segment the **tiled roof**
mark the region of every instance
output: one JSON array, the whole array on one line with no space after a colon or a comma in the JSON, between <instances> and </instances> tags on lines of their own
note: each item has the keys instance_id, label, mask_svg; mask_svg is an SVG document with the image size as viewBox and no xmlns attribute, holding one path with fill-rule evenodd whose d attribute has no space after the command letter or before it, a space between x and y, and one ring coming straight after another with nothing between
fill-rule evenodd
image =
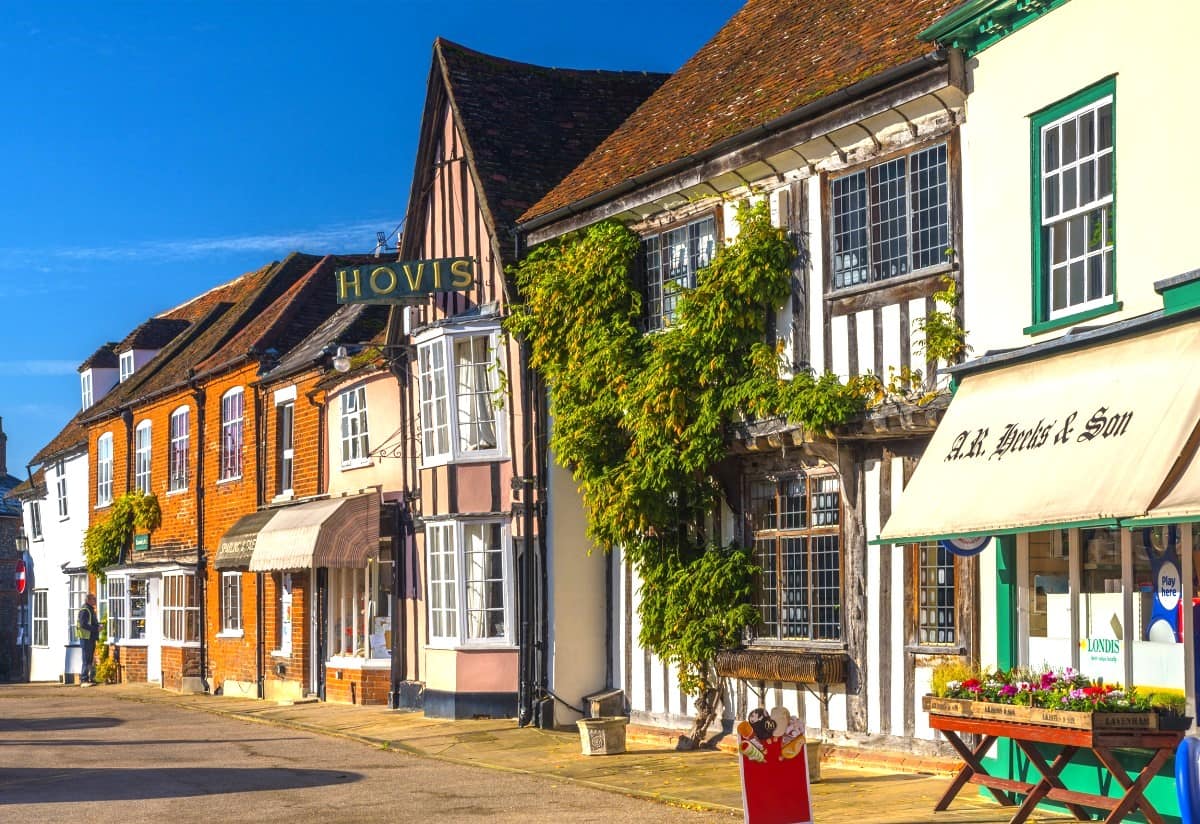
<instances>
[{"instance_id":1,"label":"tiled roof","mask_svg":"<svg viewBox=\"0 0 1200 824\"><path fill-rule=\"evenodd\" d=\"M316 256L294 253L281 263L274 262L253 273L248 274L158 317L184 317L194 321L185 332L161 350L145 365L84 413L82 420L86 423L113 415L126 406L144 401L185 384L191 376L193 368L219 348L246 323L260 312L318 261Z\"/></svg>"},{"instance_id":2,"label":"tiled roof","mask_svg":"<svg viewBox=\"0 0 1200 824\"><path fill-rule=\"evenodd\" d=\"M78 371L82 372L88 369L95 368L112 368L114 369L118 367L118 358L115 352L115 347L119 344L110 341L105 343L100 347L78 367Z\"/></svg>"},{"instance_id":3,"label":"tiled roof","mask_svg":"<svg viewBox=\"0 0 1200 824\"><path fill-rule=\"evenodd\" d=\"M42 464L63 453L87 444L87 434L80 422L84 413L80 412L65 425L63 429L30 460L31 465Z\"/></svg>"},{"instance_id":4,"label":"tiled roof","mask_svg":"<svg viewBox=\"0 0 1200 824\"><path fill-rule=\"evenodd\" d=\"M124 339L114 347L114 352L120 353L132 350L156 350L160 349L172 340L188 326L189 321L181 318L170 318L156 317L148 320L137 327Z\"/></svg>"},{"instance_id":5,"label":"tiled roof","mask_svg":"<svg viewBox=\"0 0 1200 824\"><path fill-rule=\"evenodd\" d=\"M655 170L690 158L732 138L754 139L757 128L881 72L924 56L932 48L916 37L959 0L750 0L736 15L570 174L520 218L523 223L610 190L636 176L653 179Z\"/></svg>"},{"instance_id":6,"label":"tiled roof","mask_svg":"<svg viewBox=\"0 0 1200 824\"><path fill-rule=\"evenodd\" d=\"M196 373L201 374L227 366L253 354L273 350L280 355L288 352L338 310L334 276L335 269L349 266L370 264L378 260L372 255L328 255L316 261L308 271L288 288L277 299L251 319L216 352L196 366Z\"/></svg>"},{"instance_id":7,"label":"tiled roof","mask_svg":"<svg viewBox=\"0 0 1200 824\"><path fill-rule=\"evenodd\" d=\"M547 68L490 56L440 38L434 43L434 72L440 72L465 139L468 155L483 187L494 231L509 233L518 216L536 202L582 160L667 78L665 74ZM431 92L424 118L430 122L438 113L430 108L435 96ZM512 243L502 243L502 254L510 255ZM414 183L414 197L421 192Z\"/></svg>"}]
</instances>

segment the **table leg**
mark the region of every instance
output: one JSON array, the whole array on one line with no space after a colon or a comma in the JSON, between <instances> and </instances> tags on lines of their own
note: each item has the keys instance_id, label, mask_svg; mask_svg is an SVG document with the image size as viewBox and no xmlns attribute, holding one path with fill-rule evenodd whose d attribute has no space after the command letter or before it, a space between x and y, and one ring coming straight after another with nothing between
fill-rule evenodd
<instances>
[{"instance_id":1,"label":"table leg","mask_svg":"<svg viewBox=\"0 0 1200 824\"><path fill-rule=\"evenodd\" d=\"M1042 777L1030 792L1009 824L1021 824L1033 813L1036 807L1051 789L1066 789L1058 776L1079 749L1075 746L1065 746L1059 753L1051 764L1047 763L1034 743L1015 739L1015 743L1039 772ZM1084 821L1092 820L1089 812L1080 805L1068 803L1067 807L1077 820Z\"/></svg>"},{"instance_id":2,"label":"table leg","mask_svg":"<svg viewBox=\"0 0 1200 824\"><path fill-rule=\"evenodd\" d=\"M940 730L947 740L963 760L964 764L955 777L949 787L935 807L935 811L945 811L958 793L970 780L976 774L984 776L989 775L980 762L980 758L992 745L997 740L997 736L985 736L977 747L972 751L953 730ZM1015 801L1010 794L990 787L986 788L1002 806L1013 806Z\"/></svg>"},{"instance_id":3,"label":"table leg","mask_svg":"<svg viewBox=\"0 0 1200 824\"><path fill-rule=\"evenodd\" d=\"M1145 788L1172 754L1171 749L1158 749L1148 764L1139 772L1136 780L1131 780L1124 768L1108 748L1094 745L1092 749L1101 763L1126 791L1119 805L1104 819L1107 824L1123 821L1125 816L1135 808L1139 809L1150 824L1165 824L1164 820L1144 796Z\"/></svg>"}]
</instances>

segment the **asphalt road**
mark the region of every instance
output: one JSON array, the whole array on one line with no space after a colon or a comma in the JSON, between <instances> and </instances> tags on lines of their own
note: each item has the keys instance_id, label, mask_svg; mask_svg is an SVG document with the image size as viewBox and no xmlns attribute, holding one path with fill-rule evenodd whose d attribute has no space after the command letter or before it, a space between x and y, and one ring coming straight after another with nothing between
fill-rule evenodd
<instances>
[{"instance_id":1,"label":"asphalt road","mask_svg":"<svg viewBox=\"0 0 1200 824\"><path fill-rule=\"evenodd\" d=\"M162 704L125 701L105 696L103 687L0 685L0 822L169 822L175 824L226 822L483 822L731 822L730 816L685 810L539 777L456 765L286 728L231 719Z\"/></svg>"}]
</instances>

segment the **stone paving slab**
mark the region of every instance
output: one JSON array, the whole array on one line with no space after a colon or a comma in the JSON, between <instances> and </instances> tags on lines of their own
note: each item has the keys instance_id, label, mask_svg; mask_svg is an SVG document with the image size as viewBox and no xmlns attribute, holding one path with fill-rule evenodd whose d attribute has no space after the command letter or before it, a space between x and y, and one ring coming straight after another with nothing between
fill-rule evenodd
<instances>
[{"instance_id":1,"label":"stone paving slab","mask_svg":"<svg viewBox=\"0 0 1200 824\"><path fill-rule=\"evenodd\" d=\"M323 703L284 705L252 699L180 694L149 685L109 685L98 688L126 700L163 702L190 709L354 739L378 747L459 763L533 774L689 808L727 813L732 821L742 819L740 778L735 754L719 750L679 752L659 741L632 739L624 755L582 756L578 733L517 727L513 719L444 720L427 718L419 712ZM822 781L812 786L815 819L824 824L990 824L1008 821L1012 813L966 789L949 810L938 814L931 811L949 781L945 776L822 764ZM1072 821L1072 816L1038 813L1030 822Z\"/></svg>"}]
</instances>

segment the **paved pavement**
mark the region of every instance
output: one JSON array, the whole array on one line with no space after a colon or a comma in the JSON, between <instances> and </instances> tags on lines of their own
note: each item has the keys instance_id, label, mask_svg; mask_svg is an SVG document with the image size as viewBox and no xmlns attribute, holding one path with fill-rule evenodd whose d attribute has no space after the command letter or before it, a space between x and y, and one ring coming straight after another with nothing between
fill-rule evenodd
<instances>
[{"instance_id":1,"label":"paved pavement","mask_svg":"<svg viewBox=\"0 0 1200 824\"><path fill-rule=\"evenodd\" d=\"M260 700L204 695L183 695L148 685L105 685L86 691L73 686L56 688L135 702L152 702L361 742L380 749L404 752L427 758L499 771L545 776L560 782L647 799L693 810L711 811L736 820L742 818L740 782L736 757L725 751L678 752L665 737L631 735L627 753L607 756L583 756L577 733L518 728L512 719L450 721L426 718L422 713L324 703L281 705ZM1012 814L968 789L961 793L951 810L934 814L933 807L947 785L948 777L827 764L822 765L822 780L812 787L815 820L823 824L940 824L988 824L1007 821ZM1071 816L1046 814L1029 819L1034 822L1071 821ZM31 687L0 687L2 691Z\"/></svg>"}]
</instances>

